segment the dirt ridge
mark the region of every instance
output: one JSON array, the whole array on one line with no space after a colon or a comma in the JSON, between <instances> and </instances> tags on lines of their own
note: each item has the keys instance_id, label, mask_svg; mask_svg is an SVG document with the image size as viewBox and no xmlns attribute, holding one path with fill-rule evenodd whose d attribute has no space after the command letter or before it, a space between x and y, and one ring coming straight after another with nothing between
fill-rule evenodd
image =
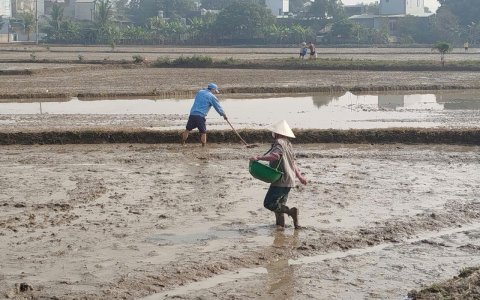
<instances>
[{"instance_id":1,"label":"dirt ridge","mask_svg":"<svg viewBox=\"0 0 480 300\"><path fill-rule=\"evenodd\" d=\"M454 129L392 128L394 129L353 129L349 130L319 129L296 130L296 139L292 141L297 144L314 143L383 144L401 143L406 144L443 144L466 145L480 145L480 128ZM96 130L86 129L84 130L11 132L0 132L0 145L22 144L26 145L37 144L90 144L113 143L142 143L149 144L178 143L180 139L180 130L157 131L147 130ZM239 132L244 139L250 143L269 143L271 139L270 132L265 130L240 130ZM217 143L231 143L240 142L233 132L224 130L211 130L208 137L210 142ZM196 141L199 133L193 133L192 143Z\"/></svg>"}]
</instances>

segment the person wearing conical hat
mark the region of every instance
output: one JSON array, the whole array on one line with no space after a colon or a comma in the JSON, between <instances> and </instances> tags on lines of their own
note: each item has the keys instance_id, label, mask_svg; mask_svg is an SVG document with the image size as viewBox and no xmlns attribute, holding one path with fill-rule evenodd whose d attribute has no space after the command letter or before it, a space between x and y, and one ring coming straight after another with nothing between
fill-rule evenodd
<instances>
[{"instance_id":1,"label":"person wearing conical hat","mask_svg":"<svg viewBox=\"0 0 480 300\"><path fill-rule=\"evenodd\" d=\"M225 112L214 93L219 93L218 86L214 83L209 83L206 89L203 89L198 92L195 97L194 103L190 111L189 119L188 119L185 131L182 134L182 143L184 146L191 130L198 128L200 135L200 139L202 146L206 145L207 138L206 131L206 117L212 106L213 106L217 113L221 116L226 120L228 120L227 116Z\"/></svg>"},{"instance_id":2,"label":"person wearing conical hat","mask_svg":"<svg viewBox=\"0 0 480 300\"><path fill-rule=\"evenodd\" d=\"M284 213L292 218L296 230L300 228L298 220L299 210L295 207L289 208L286 204L290 190L295 186L295 179L298 178L301 183L307 185L307 179L302 175L300 170L296 163L292 145L288 138L295 138L294 134L285 120L279 122L268 127L268 130L272 132L272 137L275 138L271 148L264 156L253 156L249 160L261 160L270 162L271 167L275 167L280 164L279 169L284 173L279 179L271 184L264 200L264 207L275 213L277 226L285 227Z\"/></svg>"}]
</instances>

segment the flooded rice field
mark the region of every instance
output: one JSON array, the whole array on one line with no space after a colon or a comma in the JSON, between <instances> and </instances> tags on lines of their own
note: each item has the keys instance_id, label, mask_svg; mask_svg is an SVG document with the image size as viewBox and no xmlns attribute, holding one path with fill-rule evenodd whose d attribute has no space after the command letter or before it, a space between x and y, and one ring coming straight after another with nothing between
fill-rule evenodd
<instances>
[{"instance_id":1,"label":"flooded rice field","mask_svg":"<svg viewBox=\"0 0 480 300\"><path fill-rule=\"evenodd\" d=\"M480 93L477 72L400 72L272 70L125 68L60 63L69 60L129 61L138 53L151 62L160 57L207 55L215 59L260 59L297 57L298 47L287 48L81 47L0 45L3 76L0 82L0 137L15 136L0 149L0 299L408 299L408 293L453 277L466 268L480 266L480 147L477 133L480 126ZM309 182L292 190L287 204L299 207L301 230L294 230L290 218L284 230L274 226L274 217L262 204L268 185L252 178L247 169L249 157L267 152L270 140L250 129L258 129L284 118L300 135L309 136L308 130L326 129L327 135L339 136L348 129L373 129L367 134L377 140L354 144L315 143L294 144L298 164ZM207 128L220 130L209 133L209 145L201 149L194 136L186 147L178 144L178 131L184 129L195 90L205 85L206 77L216 81L228 93L218 96L232 123L248 141L260 142L255 149L241 146L224 120L211 110ZM439 55L426 48L404 49L318 49L319 58L440 61ZM323 90L419 90L414 92L264 94L270 92L312 91L311 87ZM474 47L467 53L459 48L448 54L447 61L479 60L480 51ZM164 95L177 98L83 98L79 95ZM423 132L436 137L435 144L408 145ZM461 137L459 145L448 145L454 138L438 139L439 132ZM143 133L173 136L168 143L159 144L158 136L139 137ZM384 145L376 128L394 132ZM20 133L25 133L30 145L14 145ZM31 58L50 60L55 63L35 63ZM391 129L407 132L402 139ZM131 132L138 134L130 139L120 139ZM102 131L108 138L95 139Z\"/></svg>"},{"instance_id":2,"label":"flooded rice field","mask_svg":"<svg viewBox=\"0 0 480 300\"><path fill-rule=\"evenodd\" d=\"M309 181L309 185L293 188L287 204L299 207L301 230L294 230L290 218L284 230L275 227L273 214L265 209L262 204L268 185L252 178L247 169L249 157L263 153L270 147L267 143L251 149L238 145L212 144L203 149L197 145L103 144L105 145L0 146L0 242L0 298L176 299L407 299L408 292L450 278L466 267L480 265L480 152L478 146L374 145L313 144L295 145L299 166Z\"/></svg>"},{"instance_id":3,"label":"flooded rice field","mask_svg":"<svg viewBox=\"0 0 480 300\"><path fill-rule=\"evenodd\" d=\"M239 129L259 129L280 119L286 119L293 128L312 129L356 129L408 127L413 128L471 128L480 126L480 90L467 90L465 91L444 91L417 93L380 93L354 94L350 92L333 94L306 94L255 96L249 95L219 95L220 100L231 122ZM113 127L146 128L154 130L183 129L193 100L189 99L118 99L84 100L73 98L65 101L52 100L4 101L0 103L0 129L7 129L27 127L58 129L84 127L100 127L109 128ZM229 129L228 125L213 109L208 116L208 129Z\"/></svg>"}]
</instances>

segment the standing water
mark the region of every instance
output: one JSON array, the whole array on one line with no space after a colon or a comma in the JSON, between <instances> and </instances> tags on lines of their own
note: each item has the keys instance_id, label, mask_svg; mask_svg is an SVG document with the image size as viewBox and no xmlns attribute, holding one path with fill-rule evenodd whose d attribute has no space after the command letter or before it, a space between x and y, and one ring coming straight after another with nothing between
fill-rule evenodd
<instances>
[{"instance_id":1,"label":"standing water","mask_svg":"<svg viewBox=\"0 0 480 300\"><path fill-rule=\"evenodd\" d=\"M443 91L435 94L401 94L397 93L383 94L354 94L350 92L342 94L326 94L275 96L240 99L225 95L218 96L231 121L239 128L260 128L285 118L293 128L340 129L390 128L394 127L449 128L479 127L480 123L480 91L457 91L447 92ZM167 125L162 125L162 129L180 129L184 127L193 99L162 99L158 100L146 99L86 100L73 98L68 101L58 102L44 101L26 102L0 102L0 125L10 123L9 116L24 115L121 115L126 116L143 115L147 118L155 118L159 115L166 117L169 121ZM228 129L228 126L218 114L212 110L208 116L210 129ZM155 130L159 127L149 126Z\"/></svg>"}]
</instances>

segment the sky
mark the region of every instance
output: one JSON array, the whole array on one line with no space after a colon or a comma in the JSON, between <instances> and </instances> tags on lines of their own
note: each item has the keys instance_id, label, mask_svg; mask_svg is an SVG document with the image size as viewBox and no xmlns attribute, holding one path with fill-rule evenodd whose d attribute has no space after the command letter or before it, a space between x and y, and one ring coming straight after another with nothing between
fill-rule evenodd
<instances>
[{"instance_id":1,"label":"sky","mask_svg":"<svg viewBox=\"0 0 480 300\"><path fill-rule=\"evenodd\" d=\"M342 0L342 3L346 5L350 5L362 3L366 3L367 4L375 2L379 0ZM429 8L431 10L429 11L435 12L439 6L439 4L437 0L425 0L425 6Z\"/></svg>"}]
</instances>

